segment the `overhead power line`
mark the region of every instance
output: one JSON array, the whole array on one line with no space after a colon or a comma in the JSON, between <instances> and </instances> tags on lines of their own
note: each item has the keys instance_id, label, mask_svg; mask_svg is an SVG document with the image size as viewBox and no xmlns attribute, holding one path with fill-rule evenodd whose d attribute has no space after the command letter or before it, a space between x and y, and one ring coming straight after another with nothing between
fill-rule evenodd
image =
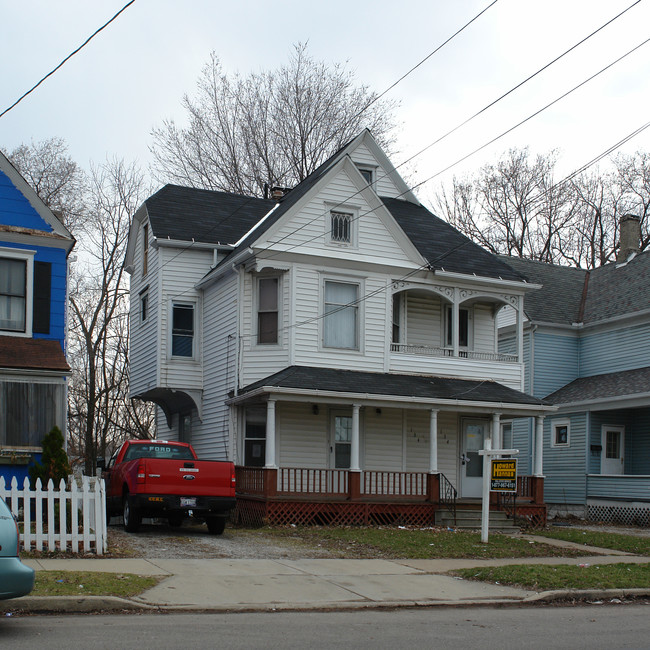
<instances>
[{"instance_id":1,"label":"overhead power line","mask_svg":"<svg viewBox=\"0 0 650 650\"><path fill-rule=\"evenodd\" d=\"M10 111L37 88L47 79L51 76L58 70L71 58L87 45L92 39L110 24L131 5L134 4L135 0L131 0L109 20L84 41L81 45L66 57L54 68L39 81L30 89L26 92L0 114L0 118Z\"/></svg>"}]
</instances>

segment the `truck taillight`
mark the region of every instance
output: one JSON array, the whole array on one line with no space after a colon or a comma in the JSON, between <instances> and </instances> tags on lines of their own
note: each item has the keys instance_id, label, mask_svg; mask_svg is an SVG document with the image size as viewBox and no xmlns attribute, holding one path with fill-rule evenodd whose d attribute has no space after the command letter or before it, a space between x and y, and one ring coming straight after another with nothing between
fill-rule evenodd
<instances>
[{"instance_id":1,"label":"truck taillight","mask_svg":"<svg viewBox=\"0 0 650 650\"><path fill-rule=\"evenodd\" d=\"M137 483L144 483L145 481L145 464L141 461L138 466L137 473Z\"/></svg>"},{"instance_id":2,"label":"truck taillight","mask_svg":"<svg viewBox=\"0 0 650 650\"><path fill-rule=\"evenodd\" d=\"M235 473L234 466L233 469L231 471L231 485L234 486L235 486Z\"/></svg>"}]
</instances>

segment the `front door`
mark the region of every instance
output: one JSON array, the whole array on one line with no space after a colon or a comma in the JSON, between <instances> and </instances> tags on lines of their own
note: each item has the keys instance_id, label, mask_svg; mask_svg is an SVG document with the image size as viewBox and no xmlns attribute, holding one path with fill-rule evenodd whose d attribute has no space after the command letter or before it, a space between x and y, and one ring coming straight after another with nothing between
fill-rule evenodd
<instances>
[{"instance_id":1,"label":"front door","mask_svg":"<svg viewBox=\"0 0 650 650\"><path fill-rule=\"evenodd\" d=\"M483 457L477 452L484 448L484 443L490 423L488 420L470 419L463 419L462 424L461 451L461 469L460 473L461 481L460 497L480 497L482 493L483 471Z\"/></svg>"},{"instance_id":2,"label":"front door","mask_svg":"<svg viewBox=\"0 0 650 650\"><path fill-rule=\"evenodd\" d=\"M625 430L623 426L613 426L603 425L602 430L601 472L606 475L620 475L624 474L624 454Z\"/></svg>"},{"instance_id":3,"label":"front door","mask_svg":"<svg viewBox=\"0 0 650 650\"><path fill-rule=\"evenodd\" d=\"M334 412L332 413L330 447L330 467L336 469L350 469L352 432L352 416Z\"/></svg>"}]
</instances>

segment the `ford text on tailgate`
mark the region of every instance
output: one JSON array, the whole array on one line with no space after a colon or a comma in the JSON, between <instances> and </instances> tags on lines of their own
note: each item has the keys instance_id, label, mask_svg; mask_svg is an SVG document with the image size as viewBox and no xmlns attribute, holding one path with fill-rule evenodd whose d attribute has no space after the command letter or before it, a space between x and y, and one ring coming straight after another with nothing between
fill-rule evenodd
<instances>
[{"instance_id":1,"label":"ford text on tailgate","mask_svg":"<svg viewBox=\"0 0 650 650\"><path fill-rule=\"evenodd\" d=\"M228 461L199 460L193 448L188 443L144 440L126 441L105 464L101 458L97 465L103 469L102 477L106 480L107 508L108 515L123 516L125 531L136 532L139 528L143 517L165 518L171 526L180 526L186 518L191 517L205 522L211 534L221 534L225 527L227 514L235 505L235 476L233 463Z\"/></svg>"}]
</instances>

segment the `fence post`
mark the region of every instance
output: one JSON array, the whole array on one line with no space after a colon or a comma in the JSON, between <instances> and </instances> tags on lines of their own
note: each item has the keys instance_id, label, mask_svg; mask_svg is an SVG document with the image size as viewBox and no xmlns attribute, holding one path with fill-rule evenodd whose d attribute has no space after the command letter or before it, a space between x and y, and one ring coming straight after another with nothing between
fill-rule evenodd
<instances>
[{"instance_id":1,"label":"fence post","mask_svg":"<svg viewBox=\"0 0 650 650\"><path fill-rule=\"evenodd\" d=\"M94 479L94 502L95 536L95 550L97 555L102 555L104 551L106 532L106 527L104 514L102 511L102 492L100 484L104 482L98 477Z\"/></svg>"},{"instance_id":2,"label":"fence post","mask_svg":"<svg viewBox=\"0 0 650 650\"><path fill-rule=\"evenodd\" d=\"M88 477L82 475L82 496L83 530L83 544L84 552L90 551L90 521L89 484Z\"/></svg>"},{"instance_id":3,"label":"fence post","mask_svg":"<svg viewBox=\"0 0 650 650\"><path fill-rule=\"evenodd\" d=\"M23 549L29 552L31 549L32 536L31 525L31 500L32 493L30 487L30 483L29 478L25 477L23 485L23 532L22 537Z\"/></svg>"},{"instance_id":4,"label":"fence post","mask_svg":"<svg viewBox=\"0 0 650 650\"><path fill-rule=\"evenodd\" d=\"M47 531L48 529L47 538L47 550L51 552L56 550L55 539L55 511L54 507L55 497L55 487L52 479L49 479L47 486Z\"/></svg>"},{"instance_id":5,"label":"fence post","mask_svg":"<svg viewBox=\"0 0 650 650\"><path fill-rule=\"evenodd\" d=\"M79 549L79 522L78 518L79 512L79 493L76 478L73 477L70 484L71 520L71 549L73 553L77 553Z\"/></svg>"},{"instance_id":6,"label":"fence post","mask_svg":"<svg viewBox=\"0 0 650 650\"><path fill-rule=\"evenodd\" d=\"M40 478L37 478L35 486L35 503L36 507L35 512L35 542L37 551L42 551L44 538L43 531L43 497L42 482Z\"/></svg>"},{"instance_id":7,"label":"fence post","mask_svg":"<svg viewBox=\"0 0 650 650\"><path fill-rule=\"evenodd\" d=\"M67 551L67 510L66 505L67 499L65 479L60 479L58 500L59 504L59 548L61 552Z\"/></svg>"},{"instance_id":8,"label":"fence post","mask_svg":"<svg viewBox=\"0 0 650 650\"><path fill-rule=\"evenodd\" d=\"M440 477L438 473L432 474L427 474L427 501L434 503L439 503L440 497Z\"/></svg>"},{"instance_id":9,"label":"fence post","mask_svg":"<svg viewBox=\"0 0 650 650\"><path fill-rule=\"evenodd\" d=\"M277 476L278 470L274 468L263 468L263 475L264 477L263 481L264 485L263 490L265 497L273 497L277 495Z\"/></svg>"}]
</instances>

